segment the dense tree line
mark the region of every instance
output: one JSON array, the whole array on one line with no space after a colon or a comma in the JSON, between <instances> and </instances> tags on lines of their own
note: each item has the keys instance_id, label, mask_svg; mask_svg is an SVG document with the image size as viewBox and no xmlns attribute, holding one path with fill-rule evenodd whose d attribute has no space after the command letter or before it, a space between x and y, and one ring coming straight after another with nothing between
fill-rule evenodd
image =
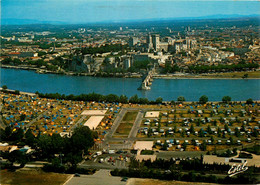
<instances>
[{"instance_id":1,"label":"dense tree line","mask_svg":"<svg viewBox=\"0 0 260 185\"><path fill-rule=\"evenodd\" d=\"M83 55L88 54L104 53L111 52L124 51L129 46L125 45L117 44L112 45L106 44L106 45L99 47L92 47L84 48L82 49L82 53Z\"/></svg>"},{"instance_id":2,"label":"dense tree line","mask_svg":"<svg viewBox=\"0 0 260 185\"><path fill-rule=\"evenodd\" d=\"M128 101L128 97L124 95L119 96L114 94L103 95L96 93L92 92L94 93L75 95L72 94L68 95L56 93L47 93L45 94L37 92L35 93L39 95L39 97L45 98L56 99L72 100L77 101L88 101L107 102L116 103L114 102L121 103L125 103L144 104L155 104L162 103L163 99L160 97L158 98L154 101L150 101L146 98L139 98L138 95L131 96L129 100Z\"/></svg>"},{"instance_id":3,"label":"dense tree line","mask_svg":"<svg viewBox=\"0 0 260 185\"><path fill-rule=\"evenodd\" d=\"M172 73L176 72L181 71L181 68L177 65L176 64L174 65L173 66L168 63L167 64L166 62L165 67L163 71L163 73Z\"/></svg>"},{"instance_id":4,"label":"dense tree line","mask_svg":"<svg viewBox=\"0 0 260 185\"><path fill-rule=\"evenodd\" d=\"M149 169L156 169L169 170L169 169L173 170L177 170L188 171L193 170L203 172L209 172L222 173L223 171L227 171L230 169L230 165L222 165L214 163L215 164L203 164L203 157L199 158L198 158L182 160L177 164L175 160L172 159L168 160L161 159L157 159L153 162L152 162L149 160L140 162L134 159L132 159L129 167L132 168L146 167Z\"/></svg>"},{"instance_id":5,"label":"dense tree line","mask_svg":"<svg viewBox=\"0 0 260 185\"><path fill-rule=\"evenodd\" d=\"M16 58L15 59L7 58L2 61L2 64L9 65L17 66L23 64L34 66L36 66L38 68L45 66L47 70L53 71L57 71L59 67L63 69L68 69L69 65L69 62L60 57L58 57L53 60L49 61L51 62L46 62L42 59L38 60L29 60L25 62L22 62L20 59Z\"/></svg>"},{"instance_id":6,"label":"dense tree line","mask_svg":"<svg viewBox=\"0 0 260 185\"><path fill-rule=\"evenodd\" d=\"M238 63L240 64L226 65L216 65L218 66L212 65L211 66L205 65L193 65L189 66L189 72L196 73L200 73L217 72L221 72L225 71L226 72L239 71L243 71L249 69L255 69L259 67L260 66L256 63Z\"/></svg>"},{"instance_id":7,"label":"dense tree line","mask_svg":"<svg viewBox=\"0 0 260 185\"><path fill-rule=\"evenodd\" d=\"M246 171L233 177L226 176L225 178L218 177L214 175L202 175L201 173L197 173L193 171L192 171L188 173L184 173L180 171L172 171L168 170L164 171L157 169L141 168L143 169L126 169L120 170L116 169L110 172L114 176L134 177L135 178L150 178L164 180L174 180L178 181L195 182L206 182L210 183L231 184L256 184L260 182L256 179L256 175L253 175L251 171L249 170Z\"/></svg>"},{"instance_id":8,"label":"dense tree line","mask_svg":"<svg viewBox=\"0 0 260 185\"><path fill-rule=\"evenodd\" d=\"M204 175L207 173L221 173L226 172L230 169L230 165L214 164L203 164L201 159L196 158L194 159L181 160L179 164L172 159L168 160L158 159L153 162L149 160L140 162L134 159L130 163L129 169L120 170L116 169L110 173L115 176L122 176L142 178L151 178L165 180L173 180L193 182L206 182L215 183L230 184L235 184L239 183L240 184L257 183L258 181L254 173L259 172L259 168L254 167L250 167L247 171L232 178L227 176L225 178L221 178L214 175Z\"/></svg>"},{"instance_id":9,"label":"dense tree line","mask_svg":"<svg viewBox=\"0 0 260 185\"><path fill-rule=\"evenodd\" d=\"M71 168L76 169L77 164L82 160L82 156L88 153L88 149L94 145L94 138L97 138L97 133L92 131L87 127L82 126L80 127L76 127L73 132L70 136L61 137L60 134L56 134L48 135L39 133L36 138L29 128L24 134L24 130L21 128L13 131L14 127L9 126L4 129L6 130L0 129L1 141L7 142L21 146L27 145L36 150L32 153L26 154L20 150L16 150L10 153L8 152L2 152L1 155L4 158L8 159L11 163L18 162L24 165L27 161L32 160L46 160L52 163L47 165L46 169L49 169L48 167L52 166L51 170L52 169L58 170Z\"/></svg>"},{"instance_id":10,"label":"dense tree line","mask_svg":"<svg viewBox=\"0 0 260 185\"><path fill-rule=\"evenodd\" d=\"M119 103L123 103L144 104L162 104L163 102L163 98L159 97L154 101L153 100L149 100L146 98L138 97L137 93L128 99L128 97L124 95L120 95L120 96L113 94L103 95L96 93L94 93L75 95L72 94L68 95L56 93L39 93L37 90L36 94L40 97L42 98L59 99L65 100L82 101L93 101L102 102ZM208 96L204 95L199 98L199 103L204 104L208 102ZM225 96L221 100L225 103L229 103L230 100L231 102L231 97L227 96ZM182 102L186 101L184 96L180 96L177 98L177 102ZM247 104L252 104L253 100L251 98L246 101ZM177 103L173 100L170 102L173 106Z\"/></svg>"},{"instance_id":11,"label":"dense tree line","mask_svg":"<svg viewBox=\"0 0 260 185\"><path fill-rule=\"evenodd\" d=\"M7 58L6 58L0 63L7 65L12 65L16 66L21 64L23 63L19 60L21 59L16 58L12 59L9 57Z\"/></svg>"}]
</instances>

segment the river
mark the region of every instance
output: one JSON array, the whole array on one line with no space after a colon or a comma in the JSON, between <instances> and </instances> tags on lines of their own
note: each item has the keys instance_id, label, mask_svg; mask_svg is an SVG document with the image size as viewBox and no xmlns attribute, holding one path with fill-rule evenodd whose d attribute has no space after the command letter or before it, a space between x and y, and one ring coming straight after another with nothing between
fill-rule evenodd
<instances>
[{"instance_id":1,"label":"river","mask_svg":"<svg viewBox=\"0 0 260 185\"><path fill-rule=\"evenodd\" d=\"M129 78L107 78L84 76L71 76L52 74L38 74L33 71L14 69L0 68L1 75L0 86L5 85L10 89L18 90L28 92L34 92L38 91L42 93L50 93L73 94L77 95L81 94L85 94L93 92L106 95L109 94L115 94L119 95L123 94L130 97L136 94L140 97L145 97L150 100L154 100L158 97L162 97L163 99L168 101L172 100L176 100L178 96L184 96L187 101L198 101L199 97L203 95L207 95L210 101L221 101L222 97L227 95L232 97L232 100L241 101L251 98L254 100L260 100L260 79L154 79L150 90L144 91L137 90L141 83L141 79Z\"/></svg>"}]
</instances>

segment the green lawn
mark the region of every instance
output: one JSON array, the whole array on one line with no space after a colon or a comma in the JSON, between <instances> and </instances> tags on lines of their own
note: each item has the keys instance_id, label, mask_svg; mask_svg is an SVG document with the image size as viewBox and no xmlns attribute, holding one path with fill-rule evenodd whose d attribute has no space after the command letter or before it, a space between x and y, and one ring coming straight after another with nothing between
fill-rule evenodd
<instances>
[{"instance_id":1,"label":"green lawn","mask_svg":"<svg viewBox=\"0 0 260 185\"><path fill-rule=\"evenodd\" d=\"M113 137L117 137L121 136L123 138L128 137L128 135L131 130L135 120L138 113L139 112L133 111L131 112L127 112L124 116L122 121L116 131L114 135L113 136Z\"/></svg>"},{"instance_id":2,"label":"green lawn","mask_svg":"<svg viewBox=\"0 0 260 185\"><path fill-rule=\"evenodd\" d=\"M125 122L121 122L119 126L116 131L116 134L119 134L128 135L131 130L131 129L133 125L133 123Z\"/></svg>"},{"instance_id":3,"label":"green lawn","mask_svg":"<svg viewBox=\"0 0 260 185\"><path fill-rule=\"evenodd\" d=\"M139 112L127 112L124 117L122 121L134 121L135 120L138 113Z\"/></svg>"}]
</instances>

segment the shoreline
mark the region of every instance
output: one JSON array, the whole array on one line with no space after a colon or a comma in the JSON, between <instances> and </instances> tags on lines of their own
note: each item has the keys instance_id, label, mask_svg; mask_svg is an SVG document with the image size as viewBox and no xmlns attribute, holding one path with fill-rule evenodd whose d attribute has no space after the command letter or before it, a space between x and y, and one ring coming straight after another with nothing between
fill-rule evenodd
<instances>
[{"instance_id":1,"label":"shoreline","mask_svg":"<svg viewBox=\"0 0 260 185\"><path fill-rule=\"evenodd\" d=\"M25 95L34 96L38 96L38 94L32 92L28 92L17 90L21 93L18 95ZM0 92L4 93L13 94L14 94L15 90L13 89L5 89L5 92L4 92L2 87L0 87ZM185 104L183 105L187 104L198 103L198 101L182 101L184 102L180 102L180 104ZM246 100L233 100L228 103L233 103L237 102L242 103L246 103ZM207 104L214 103L214 104L223 103L223 101L208 101ZM163 101L163 103L169 104L172 102L170 101ZM252 100L255 101L256 103L260 103L260 99L258 100ZM78 96L77 94L73 94L74 96ZM177 102L179 101L176 100L175 102L178 104ZM52 94L56 94L54 93L49 93ZM46 99L50 99L52 98L48 98ZM78 101L76 100L75 100L73 101ZM148 105L150 105L149 102ZM39 93L41 93L40 91ZM129 104L128 102L127 104Z\"/></svg>"},{"instance_id":2,"label":"shoreline","mask_svg":"<svg viewBox=\"0 0 260 185\"><path fill-rule=\"evenodd\" d=\"M131 74L126 75L122 74L110 75L103 75L92 73L87 73L67 72L60 72L50 71L48 70L35 67L27 66L16 66L6 65L0 64L0 68L15 69L26 70L30 70L40 74L56 74L60 75L77 76L90 76L94 77L113 78L141 78L143 77L139 74ZM155 79L196 79L201 80L199 79L206 80L238 80L245 79L245 80L249 79L253 79L255 80L260 79L260 71L259 73L259 77L249 77L245 78L239 77L224 77L226 76L220 77L214 76L212 75L224 74L226 73L216 73L209 75L201 74L196 76L196 75L189 74L185 75L167 74L154 74L153 77ZM235 74L240 72L234 72L231 74ZM245 73L248 72L252 72L250 71L245 71ZM232 72L226 72L230 74Z\"/></svg>"}]
</instances>

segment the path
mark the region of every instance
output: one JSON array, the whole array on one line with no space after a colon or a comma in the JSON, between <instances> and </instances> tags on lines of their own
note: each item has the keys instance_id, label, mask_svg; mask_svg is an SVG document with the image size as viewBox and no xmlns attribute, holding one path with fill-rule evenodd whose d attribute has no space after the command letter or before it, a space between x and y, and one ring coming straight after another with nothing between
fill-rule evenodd
<instances>
[{"instance_id":1,"label":"path","mask_svg":"<svg viewBox=\"0 0 260 185\"><path fill-rule=\"evenodd\" d=\"M2 110L3 106L1 103L0 108L0 128L5 129L6 126L3 121L2 116Z\"/></svg>"},{"instance_id":2,"label":"path","mask_svg":"<svg viewBox=\"0 0 260 185\"><path fill-rule=\"evenodd\" d=\"M73 177L70 181L65 184L68 185L87 185L85 184L94 185L126 185L127 182L124 182L120 180L123 178L119 177L111 176L110 174L110 170L106 170L102 169L98 171L95 174L91 175L82 175L79 177Z\"/></svg>"},{"instance_id":3,"label":"path","mask_svg":"<svg viewBox=\"0 0 260 185\"><path fill-rule=\"evenodd\" d=\"M43 115L45 115L48 111L48 110L44 112L34 119L29 123L28 124L23 126L23 128L27 128L25 130L25 132L29 129L31 125L43 117Z\"/></svg>"}]
</instances>

